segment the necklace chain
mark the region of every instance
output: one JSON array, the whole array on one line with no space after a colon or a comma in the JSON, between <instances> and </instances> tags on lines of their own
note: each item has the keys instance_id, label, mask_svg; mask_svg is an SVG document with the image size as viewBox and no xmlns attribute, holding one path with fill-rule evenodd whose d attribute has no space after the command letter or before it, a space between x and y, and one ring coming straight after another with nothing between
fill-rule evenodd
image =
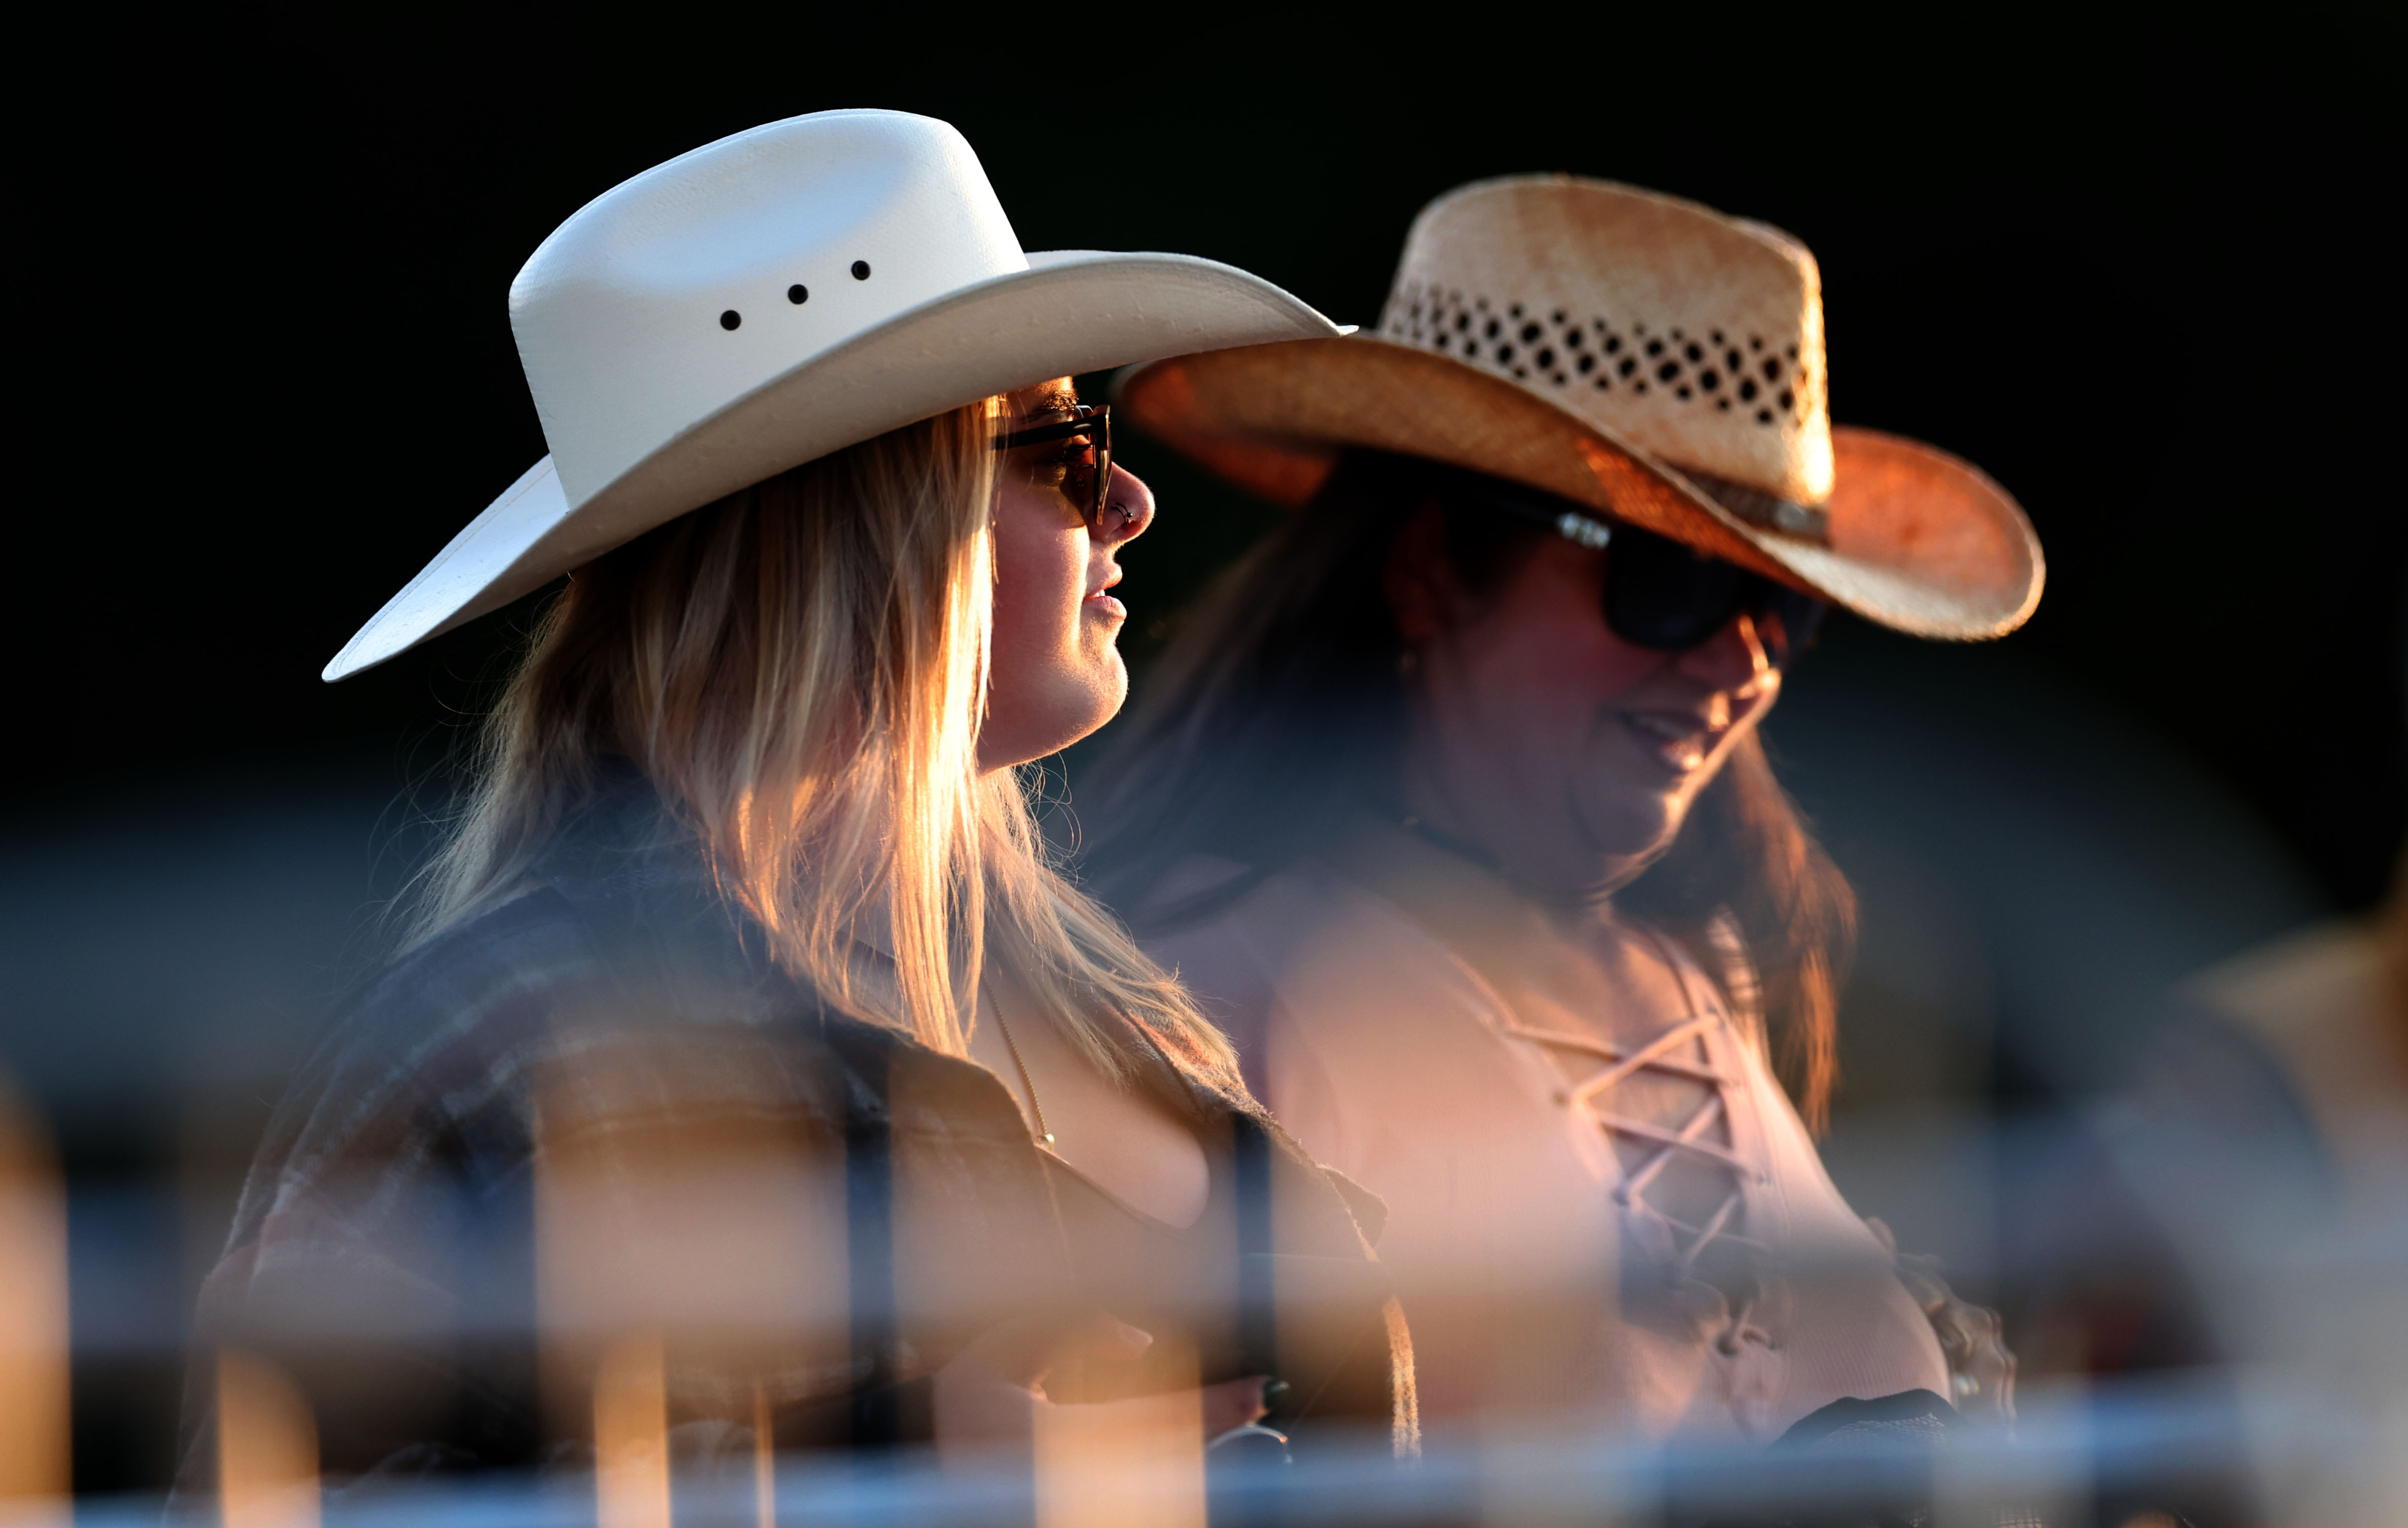
<instances>
[{"instance_id":1,"label":"necklace chain","mask_svg":"<svg viewBox=\"0 0 2408 1528\"><path fill-rule=\"evenodd\" d=\"M986 993L989 1004L993 1007L997 1024L1024 1086L1035 1121L1035 1134L1039 1145L1050 1149L1055 1142L1055 1137L1047 1124L1033 1079L1004 1016L1001 1006L989 990Z\"/></svg>"}]
</instances>

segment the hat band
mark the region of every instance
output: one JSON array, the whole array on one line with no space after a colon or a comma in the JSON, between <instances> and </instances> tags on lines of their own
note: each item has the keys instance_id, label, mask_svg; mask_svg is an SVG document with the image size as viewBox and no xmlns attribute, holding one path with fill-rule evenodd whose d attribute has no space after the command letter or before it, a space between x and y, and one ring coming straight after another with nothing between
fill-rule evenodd
<instances>
[{"instance_id":1,"label":"hat band","mask_svg":"<svg viewBox=\"0 0 2408 1528\"><path fill-rule=\"evenodd\" d=\"M1756 528L1829 546L1828 518L1826 511L1684 466L1678 470L1737 518Z\"/></svg>"}]
</instances>

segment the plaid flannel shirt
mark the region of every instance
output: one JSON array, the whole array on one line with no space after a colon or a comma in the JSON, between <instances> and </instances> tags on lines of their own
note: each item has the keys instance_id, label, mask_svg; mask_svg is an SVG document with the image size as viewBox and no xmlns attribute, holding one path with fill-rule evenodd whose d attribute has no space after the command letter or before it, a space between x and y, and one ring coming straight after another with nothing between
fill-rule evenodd
<instances>
[{"instance_id":1,"label":"plaid flannel shirt","mask_svg":"<svg viewBox=\"0 0 2408 1528\"><path fill-rule=\"evenodd\" d=\"M1079 1284L1079 1250L1065 1239L1043 1163L1008 1092L983 1068L829 1011L764 957L761 931L713 892L700 857L633 769L623 769L541 859L524 889L396 959L350 1002L274 1118L238 1206L226 1252L203 1290L199 1351L236 1347L269 1356L308 1396L329 1475L535 1464L580 1453L591 1429L585 1388L611 1320L677 1328L666 1368L673 1420L688 1436L728 1438L770 1406L780 1446L896 1441L928 1435L925 1378L992 1321L1059 1302ZM1339 1262L1369 1257L1340 1188L1250 1110L1202 1099L1241 1139L1258 1139L1281 1209L1278 1251ZM1400 1447L1412 1436L1410 1348L1390 1301L1373 1343ZM213 1388L198 1363L187 1404L186 1488L206 1484L215 1457ZM716 1224L685 1219L713 1195L725 1200Z\"/></svg>"}]
</instances>

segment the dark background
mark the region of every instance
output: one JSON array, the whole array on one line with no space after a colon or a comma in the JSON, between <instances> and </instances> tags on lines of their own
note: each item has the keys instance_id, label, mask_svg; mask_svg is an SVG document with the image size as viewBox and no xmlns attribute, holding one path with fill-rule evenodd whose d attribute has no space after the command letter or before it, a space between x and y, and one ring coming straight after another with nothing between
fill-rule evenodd
<instances>
[{"instance_id":1,"label":"dark background","mask_svg":"<svg viewBox=\"0 0 2408 1528\"><path fill-rule=\"evenodd\" d=\"M873 104L946 117L975 144L1026 247L1171 249L1245 265L1347 322L1372 323L1412 212L1449 186L1501 172L1564 169L1665 189L1793 231L1823 262L1837 418L1919 436L1980 463L2027 506L2049 555L2048 593L2028 629L1985 649L1934 649L1842 624L1805 668L1770 733L1790 778L1867 898L1866 958L1846 1010L1852 1077L1830 1154L1844 1187L2006 1303L2030 1372L2116 1366L2089 1336L2052 1349L2066 1303L1997 1244L2024 1239L1996 1177L1902 1172L1971 1150L1965 1120L1917 1107L2063 1108L2114 1073L2092 1048L2186 971L2320 912L2366 907L2386 887L2408 816L2402 666L2408 527L2396 480L2403 371L2393 203L2399 12L2367 6L2242 22L1990 9L1902 20L1487 7L1340 13L1117 7L535 13L127 24L21 60L56 106L17 160L38 212L19 226L43 302L28 302L7 625L13 744L0 758L0 1053L60 1136L75 1198L79 1486L155 1485L165 1474L180 1319L261 1119L422 836L414 816L526 620L521 606L337 688L315 675L356 626L544 448L506 323L509 278L554 224L617 180L716 136L803 110ZM1129 558L1130 651L1140 669L1182 599L1268 520L1138 441L1125 454L1163 493L1162 524Z\"/></svg>"},{"instance_id":2,"label":"dark background","mask_svg":"<svg viewBox=\"0 0 2408 1528\"><path fill-rule=\"evenodd\" d=\"M2399 604L2408 550L2392 450L2402 424L2392 134L2399 11L2374 6L2266 21L2100 20L1997 7L1940 21L1764 25L1742 14L1668 30L1617 10L1366 11L1347 18L1122 5L1048 13L810 6L738 15L685 7L480 21L172 22L120 37L94 111L61 126L38 258L54 269L40 437L24 442L44 492L17 500L14 706L25 732L0 766L19 800L202 764L390 741L426 728L498 639L494 621L339 688L320 686L316 668L445 538L544 450L505 322L509 278L551 227L615 181L706 140L781 115L877 104L947 117L976 144L1026 246L1177 249L1255 269L1344 321L1371 322L1412 211L1451 184L1503 172L1563 168L1670 190L1797 233L1824 264L1837 417L1917 436L1981 463L2027 504L2050 555L2047 599L2009 650L2171 738L2247 798L2344 904L2374 897L2402 825Z\"/></svg>"}]
</instances>

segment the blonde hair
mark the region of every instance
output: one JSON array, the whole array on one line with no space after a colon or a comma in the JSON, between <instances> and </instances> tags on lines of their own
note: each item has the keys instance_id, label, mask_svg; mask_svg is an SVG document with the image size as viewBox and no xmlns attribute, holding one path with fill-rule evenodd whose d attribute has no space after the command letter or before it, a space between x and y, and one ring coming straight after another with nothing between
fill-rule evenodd
<instances>
[{"instance_id":1,"label":"blonde hair","mask_svg":"<svg viewBox=\"0 0 2408 1528\"><path fill-rule=\"evenodd\" d=\"M1110 914L1070 884L1049 859L1016 770L981 774L976 746L988 687L996 399L893 431L726 496L581 567L550 609L488 724L466 810L427 872L415 934L421 940L514 893L547 843L599 784L609 754L632 759L698 842L724 894L756 920L778 964L841 1013L902 1032L946 1054L965 1054L982 969L995 960L1055 1019L1073 1044L1116 1078L1164 1062L1232 1101L1247 1101L1231 1047ZM892 974L864 977L856 936L882 928L891 942Z\"/></svg>"}]
</instances>

